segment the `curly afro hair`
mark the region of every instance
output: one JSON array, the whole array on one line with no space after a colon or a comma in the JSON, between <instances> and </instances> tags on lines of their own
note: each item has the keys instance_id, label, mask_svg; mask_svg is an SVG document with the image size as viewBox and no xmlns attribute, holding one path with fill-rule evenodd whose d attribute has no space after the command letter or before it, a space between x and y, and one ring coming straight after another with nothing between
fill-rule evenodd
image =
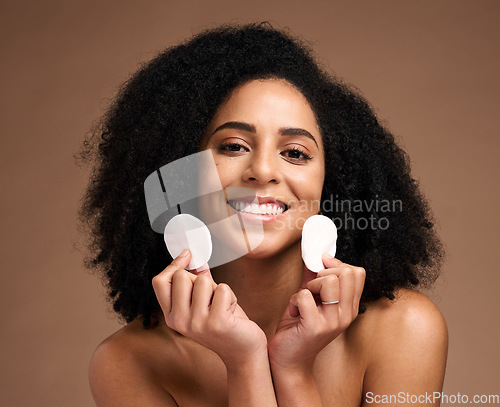
<instances>
[{"instance_id":1,"label":"curly afro hair","mask_svg":"<svg viewBox=\"0 0 500 407\"><path fill-rule=\"evenodd\" d=\"M91 165L93 169L79 212L80 223L89 234L89 252L85 260L86 267L101 271L114 310L127 322L141 316L145 327L149 327L160 308L151 285L152 278L172 261L164 245L163 236L154 232L150 225L146 208L143 185L148 175L165 164L198 151L201 138L218 108L236 87L252 79L265 78L281 78L292 84L303 93L316 115L323 139L325 154L325 179L322 200L335 198L337 202L400 202L400 210L382 211L375 205L365 205L361 208L350 205L323 205L323 214L331 218L350 219L356 224L363 218L387 227L340 227L337 254L342 261L364 267L367 273L360 313L370 301L385 297L393 300L396 287L415 287L432 283L438 274L443 255L443 248L436 234L432 214L416 180L412 178L407 154L396 145L393 135L381 125L370 106L355 90L320 67L307 46L286 32L262 23L239 26L223 26L200 33L187 42L166 50L146 64L123 85L117 97L100 122L86 138L76 157L78 162Z\"/></svg>"}]
</instances>

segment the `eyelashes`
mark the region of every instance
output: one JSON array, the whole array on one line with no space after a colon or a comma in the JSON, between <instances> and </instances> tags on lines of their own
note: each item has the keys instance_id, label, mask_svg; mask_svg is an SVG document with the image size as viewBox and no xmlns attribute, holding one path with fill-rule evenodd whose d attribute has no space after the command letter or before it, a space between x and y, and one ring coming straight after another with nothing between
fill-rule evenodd
<instances>
[{"instance_id":1,"label":"eyelashes","mask_svg":"<svg viewBox=\"0 0 500 407\"><path fill-rule=\"evenodd\" d=\"M248 149L242 145L237 143L225 142L217 146L217 150L222 153L232 155L238 155L241 153L249 151ZM283 151L281 154L286 153L290 153L287 155L287 159L294 162L305 162L313 158L305 151L297 147L294 147Z\"/></svg>"},{"instance_id":2,"label":"eyelashes","mask_svg":"<svg viewBox=\"0 0 500 407\"><path fill-rule=\"evenodd\" d=\"M285 152L292 152L296 154L298 154L302 156L304 160L311 160L312 158L312 156L311 156L304 151L298 148L299 147L294 147L291 149L285 150ZM295 158L299 159L301 158L297 157Z\"/></svg>"},{"instance_id":3,"label":"eyelashes","mask_svg":"<svg viewBox=\"0 0 500 407\"><path fill-rule=\"evenodd\" d=\"M222 152L226 151L231 152L240 152L238 151L242 148L246 150L248 150L246 148L241 145L236 143L232 143L226 142L227 143L223 143L218 146L217 147L218 151Z\"/></svg>"}]
</instances>

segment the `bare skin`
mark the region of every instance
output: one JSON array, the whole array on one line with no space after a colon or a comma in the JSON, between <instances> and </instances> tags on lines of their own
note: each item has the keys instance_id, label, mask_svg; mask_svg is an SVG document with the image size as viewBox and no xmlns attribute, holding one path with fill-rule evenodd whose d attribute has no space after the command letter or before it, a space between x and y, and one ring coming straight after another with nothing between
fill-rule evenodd
<instances>
[{"instance_id":1,"label":"bare skin","mask_svg":"<svg viewBox=\"0 0 500 407\"><path fill-rule=\"evenodd\" d=\"M426 296L414 291L403 289L397 291L397 298L394 302L382 299L370 305L365 313L361 315L340 335L318 354L315 362L313 376L325 406L368 406L363 402L366 392L377 394L396 394L401 391L417 394L441 391L446 361L447 346L446 325L439 311ZM145 331L140 320L135 320L101 343L94 353L90 369L90 379L92 391L98 406L133 406L137 405L158 406L228 406L227 376L225 364L215 353L163 325Z\"/></svg>"},{"instance_id":2,"label":"bare skin","mask_svg":"<svg viewBox=\"0 0 500 407\"><path fill-rule=\"evenodd\" d=\"M153 286L163 312L163 322L157 328L144 330L140 320L135 320L103 342L95 351L90 368L90 383L97 405L198 406L366 406L364 394L383 395L397 394L402 391L417 395L441 391L447 355L447 334L446 325L438 309L423 294L400 288L395 302L382 299L369 305L366 313L358 317L357 312L366 273L363 268L323 256L324 270L317 275L304 268L300 253L301 222L318 211L313 205L299 206L303 203L320 200L324 176L324 154L321 138L314 114L303 95L288 83L280 80L251 81L238 88L216 114L199 148L212 149L223 187L244 186L254 189L258 196L271 196L289 205L285 218L292 227L283 227L276 222L264 225L265 239L257 250L228 264L195 273L185 272L191 254L178 258L154 279ZM338 304L324 305L320 302L341 300Z\"/></svg>"}]
</instances>

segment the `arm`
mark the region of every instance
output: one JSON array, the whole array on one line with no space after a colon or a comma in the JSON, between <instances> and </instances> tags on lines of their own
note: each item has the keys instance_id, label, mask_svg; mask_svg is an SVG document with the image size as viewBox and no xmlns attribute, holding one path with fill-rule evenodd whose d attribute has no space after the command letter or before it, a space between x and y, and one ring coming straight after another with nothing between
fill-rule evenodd
<instances>
[{"instance_id":1,"label":"arm","mask_svg":"<svg viewBox=\"0 0 500 407\"><path fill-rule=\"evenodd\" d=\"M300 291L291 298L290 304L278 328L280 335L276 334L270 342L270 357L274 386L279 406L297 407L306 405L312 407L323 407L318 388L313 376L313 366L316 355L329 341L330 332L327 327L323 333L321 329L322 321L313 295L309 290L305 289ZM309 349L304 345L309 343ZM338 280L334 285L338 286ZM300 326L302 320L304 326ZM335 294L337 299L339 294Z\"/></svg>"},{"instance_id":2,"label":"arm","mask_svg":"<svg viewBox=\"0 0 500 407\"><path fill-rule=\"evenodd\" d=\"M267 340L265 334L256 323L250 320L239 306L235 295L227 284L217 284L213 281L209 269L195 275L183 269L189 264L190 256L189 252L184 256L179 256L161 273L153 279L153 286L164 315L166 324L171 328L217 353L227 368L228 400L230 406L247 407L260 406L276 406L276 402L267 353Z\"/></svg>"},{"instance_id":3,"label":"arm","mask_svg":"<svg viewBox=\"0 0 500 407\"><path fill-rule=\"evenodd\" d=\"M272 368L275 390L279 406L287 406L291 407L298 406L322 407L323 405L317 385L314 379L312 369L299 369L294 371L274 365Z\"/></svg>"},{"instance_id":4,"label":"arm","mask_svg":"<svg viewBox=\"0 0 500 407\"><path fill-rule=\"evenodd\" d=\"M240 363L234 364L226 363L227 373L228 401L228 406L253 406L257 407L268 406L272 407L277 405L273 385L267 352L267 350L254 354L250 361L244 364Z\"/></svg>"},{"instance_id":5,"label":"arm","mask_svg":"<svg viewBox=\"0 0 500 407\"><path fill-rule=\"evenodd\" d=\"M433 392L441 392L443 384L446 363L448 339L446 323L437 307L423 294L409 290L400 290L400 297L393 303L388 303L378 310L379 315L373 322L372 337L366 339L373 344L370 348L368 355L368 363L364 381L363 398L363 406L440 406L439 399L431 399ZM381 399L384 395L393 395L393 400ZM411 400L408 396L421 397L417 400Z\"/></svg>"},{"instance_id":6,"label":"arm","mask_svg":"<svg viewBox=\"0 0 500 407\"><path fill-rule=\"evenodd\" d=\"M279 405L289 407L299 406L322 407L323 403L313 375L313 365L318 353L346 329L357 316L360 299L364 284L365 270L360 267L351 266L333 258L323 255L323 262L327 268L316 274L305 268L302 290L292 296L290 303L281 320L276 333L269 345L270 358L276 395Z\"/></svg>"}]
</instances>

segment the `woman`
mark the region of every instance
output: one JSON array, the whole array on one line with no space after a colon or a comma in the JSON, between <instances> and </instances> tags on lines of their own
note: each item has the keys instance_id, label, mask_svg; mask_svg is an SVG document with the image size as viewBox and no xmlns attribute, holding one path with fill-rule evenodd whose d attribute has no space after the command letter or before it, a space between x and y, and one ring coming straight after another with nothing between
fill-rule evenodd
<instances>
[{"instance_id":1,"label":"woman","mask_svg":"<svg viewBox=\"0 0 500 407\"><path fill-rule=\"evenodd\" d=\"M426 202L412 177L405 153L395 145L393 136L379 124L368 104L351 89L320 69L301 42L265 24L236 27L222 27L198 35L189 42L163 52L130 79L94 134L101 137L88 139L82 158L97 160L80 216L91 225L93 251L87 264L102 270L114 309L128 324L97 347L90 365L90 384L97 405L198 406L332 406L440 404L427 396L442 390L447 350L447 327L438 309L415 287L434 280L443 254ZM149 174L167 163L205 149L212 151L222 187L250 187L263 202L271 201L287 210L263 223L264 240L255 250L236 260L211 269L185 272L191 255L187 250L175 259L169 258L162 237L151 230L145 206L143 184ZM300 248L302 223L317 212L319 201L321 213L336 220L339 231L336 259L323 255L324 270L316 275L303 266Z\"/></svg>"}]
</instances>

